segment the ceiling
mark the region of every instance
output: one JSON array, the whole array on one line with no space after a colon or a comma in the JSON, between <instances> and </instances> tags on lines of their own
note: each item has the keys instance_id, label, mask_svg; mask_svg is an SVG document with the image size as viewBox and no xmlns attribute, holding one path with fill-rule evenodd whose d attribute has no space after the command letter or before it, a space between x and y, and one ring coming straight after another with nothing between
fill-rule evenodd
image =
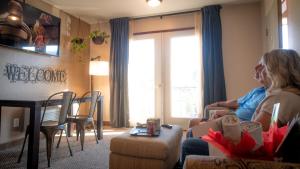
<instances>
[{"instance_id":1,"label":"ceiling","mask_svg":"<svg viewBox=\"0 0 300 169\"><path fill-rule=\"evenodd\" d=\"M146 2L146 0L42 0L56 7L73 15L82 19L91 24L99 22L113 18L122 17L140 17L165 14L180 12L189 11L199 9L204 6L215 4L241 3L247 3L259 0L164 0L160 6L156 7L149 7Z\"/></svg>"}]
</instances>

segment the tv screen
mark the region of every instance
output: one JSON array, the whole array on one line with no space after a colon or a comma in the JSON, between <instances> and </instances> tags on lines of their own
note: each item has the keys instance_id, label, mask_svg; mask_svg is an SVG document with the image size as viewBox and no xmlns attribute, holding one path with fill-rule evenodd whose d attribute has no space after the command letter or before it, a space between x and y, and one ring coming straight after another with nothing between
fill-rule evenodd
<instances>
[{"instance_id":1,"label":"tv screen","mask_svg":"<svg viewBox=\"0 0 300 169\"><path fill-rule=\"evenodd\" d=\"M59 56L60 30L60 18L54 16L29 5L24 3L23 1L13 0L0 0L0 45L7 46L28 51L30 51L57 56Z\"/></svg>"}]
</instances>

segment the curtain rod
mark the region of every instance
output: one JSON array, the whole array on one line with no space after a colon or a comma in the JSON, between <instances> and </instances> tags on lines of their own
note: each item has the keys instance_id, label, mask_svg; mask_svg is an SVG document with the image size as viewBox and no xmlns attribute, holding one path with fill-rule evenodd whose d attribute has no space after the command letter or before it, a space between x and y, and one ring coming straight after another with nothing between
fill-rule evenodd
<instances>
[{"instance_id":1,"label":"curtain rod","mask_svg":"<svg viewBox=\"0 0 300 169\"><path fill-rule=\"evenodd\" d=\"M150 18L154 17L158 17L163 18L161 17L176 15L185 14L201 11L201 9L200 9L196 10L182 12L172 13L167 14L155 15L151 16L137 17L130 18L130 20L137 20Z\"/></svg>"},{"instance_id":2,"label":"curtain rod","mask_svg":"<svg viewBox=\"0 0 300 169\"><path fill-rule=\"evenodd\" d=\"M135 35L140 35L149 34L156 33L171 32L180 31L189 30L193 30L196 28L194 27L185 27L183 28L172 29L158 30L153 31L141 32L136 32L132 34Z\"/></svg>"}]
</instances>

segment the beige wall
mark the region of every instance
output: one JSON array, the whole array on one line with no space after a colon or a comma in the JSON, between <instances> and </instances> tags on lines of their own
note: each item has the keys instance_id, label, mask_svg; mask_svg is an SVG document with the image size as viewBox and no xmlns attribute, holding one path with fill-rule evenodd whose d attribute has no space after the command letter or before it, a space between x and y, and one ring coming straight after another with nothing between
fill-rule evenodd
<instances>
[{"instance_id":1,"label":"beige wall","mask_svg":"<svg viewBox=\"0 0 300 169\"><path fill-rule=\"evenodd\" d=\"M277 0L263 0L261 6L262 4L262 16L263 22L262 26L263 48L264 53L273 49L279 48L278 31L278 7ZM300 46L298 42L300 37L300 11L298 10L300 6L300 1L298 0L288 0L288 30L289 48L294 49L299 53L300 53Z\"/></svg>"},{"instance_id":2,"label":"beige wall","mask_svg":"<svg viewBox=\"0 0 300 169\"><path fill-rule=\"evenodd\" d=\"M262 24L263 49L264 53L265 52L269 51L273 49L279 48L278 27L278 1L276 0L263 0L261 6L262 4L262 19L264 24ZM300 46L298 42L300 37L300 13L299 9L300 5L300 1L298 0L288 0L288 30L289 48L294 49L299 53L300 53Z\"/></svg>"},{"instance_id":3,"label":"beige wall","mask_svg":"<svg viewBox=\"0 0 300 169\"><path fill-rule=\"evenodd\" d=\"M223 56L226 86L227 98L229 99L233 99L243 95L248 91L254 87L260 85L253 79L254 75L254 67L260 58L262 54L261 26L260 3L250 3L252 4L232 5L224 5L221 11L222 33Z\"/></svg>"},{"instance_id":4,"label":"beige wall","mask_svg":"<svg viewBox=\"0 0 300 169\"><path fill-rule=\"evenodd\" d=\"M263 53L267 52L273 49L279 48L278 29L278 11L277 0L264 0L262 1L261 2L261 7L262 27L262 31L263 49Z\"/></svg>"},{"instance_id":5,"label":"beige wall","mask_svg":"<svg viewBox=\"0 0 300 169\"><path fill-rule=\"evenodd\" d=\"M155 31L159 30L176 29L180 28L193 27L194 25L194 15L190 13L189 14L173 15L162 17L163 18L158 17L154 17L143 19L134 20L132 27L134 33L141 32Z\"/></svg>"},{"instance_id":6,"label":"beige wall","mask_svg":"<svg viewBox=\"0 0 300 169\"><path fill-rule=\"evenodd\" d=\"M300 46L299 42L300 36L300 1L298 0L288 0L288 28L289 44L289 48L294 49L299 53L300 53Z\"/></svg>"},{"instance_id":7,"label":"beige wall","mask_svg":"<svg viewBox=\"0 0 300 169\"><path fill-rule=\"evenodd\" d=\"M93 89L95 90L99 90L104 97L104 101L103 118L104 121L110 121L109 108L110 93L109 84L109 76L93 76ZM90 52L91 58L93 58L97 56L101 56L101 60L105 61L109 61L110 51L110 39L107 40L108 44L103 43L102 45L97 45L90 41ZM91 25L91 31L97 30L104 31L110 35L111 35L110 30L110 26L108 22L104 21L97 24L95 24Z\"/></svg>"},{"instance_id":8,"label":"beige wall","mask_svg":"<svg viewBox=\"0 0 300 169\"><path fill-rule=\"evenodd\" d=\"M6 63L11 63L20 65L37 66L48 66L56 68L58 67L67 70L67 83L24 83L22 82L10 83L6 77L1 72L0 79L0 99L46 99L51 94L55 92L67 89L75 92L81 94L89 89L90 83L88 73L88 63L90 55L89 47L81 54L74 54L70 52L70 40L72 36L76 36L78 31L78 19L75 18L39 0L28 0L26 2L38 8L53 14L61 18L61 28L60 51L60 56L56 57L31 53L4 47L0 47L0 70L3 71ZM2 108L1 129L0 144L23 136L20 132L14 132L12 135L11 127L12 119L17 113L21 116L25 109L13 108ZM82 36L86 37L90 30L90 25L87 24L81 21L80 31ZM71 25L67 25L67 20L71 20ZM25 119L27 119L26 115Z\"/></svg>"}]
</instances>

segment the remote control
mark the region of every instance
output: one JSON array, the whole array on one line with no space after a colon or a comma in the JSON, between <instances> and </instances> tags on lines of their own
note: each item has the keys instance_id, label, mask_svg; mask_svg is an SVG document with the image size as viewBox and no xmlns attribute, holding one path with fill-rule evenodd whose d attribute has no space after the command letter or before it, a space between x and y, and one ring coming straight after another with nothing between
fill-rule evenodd
<instances>
[{"instance_id":1,"label":"remote control","mask_svg":"<svg viewBox=\"0 0 300 169\"><path fill-rule=\"evenodd\" d=\"M171 129L172 127L172 125L166 124L162 124L161 126L165 128Z\"/></svg>"}]
</instances>

